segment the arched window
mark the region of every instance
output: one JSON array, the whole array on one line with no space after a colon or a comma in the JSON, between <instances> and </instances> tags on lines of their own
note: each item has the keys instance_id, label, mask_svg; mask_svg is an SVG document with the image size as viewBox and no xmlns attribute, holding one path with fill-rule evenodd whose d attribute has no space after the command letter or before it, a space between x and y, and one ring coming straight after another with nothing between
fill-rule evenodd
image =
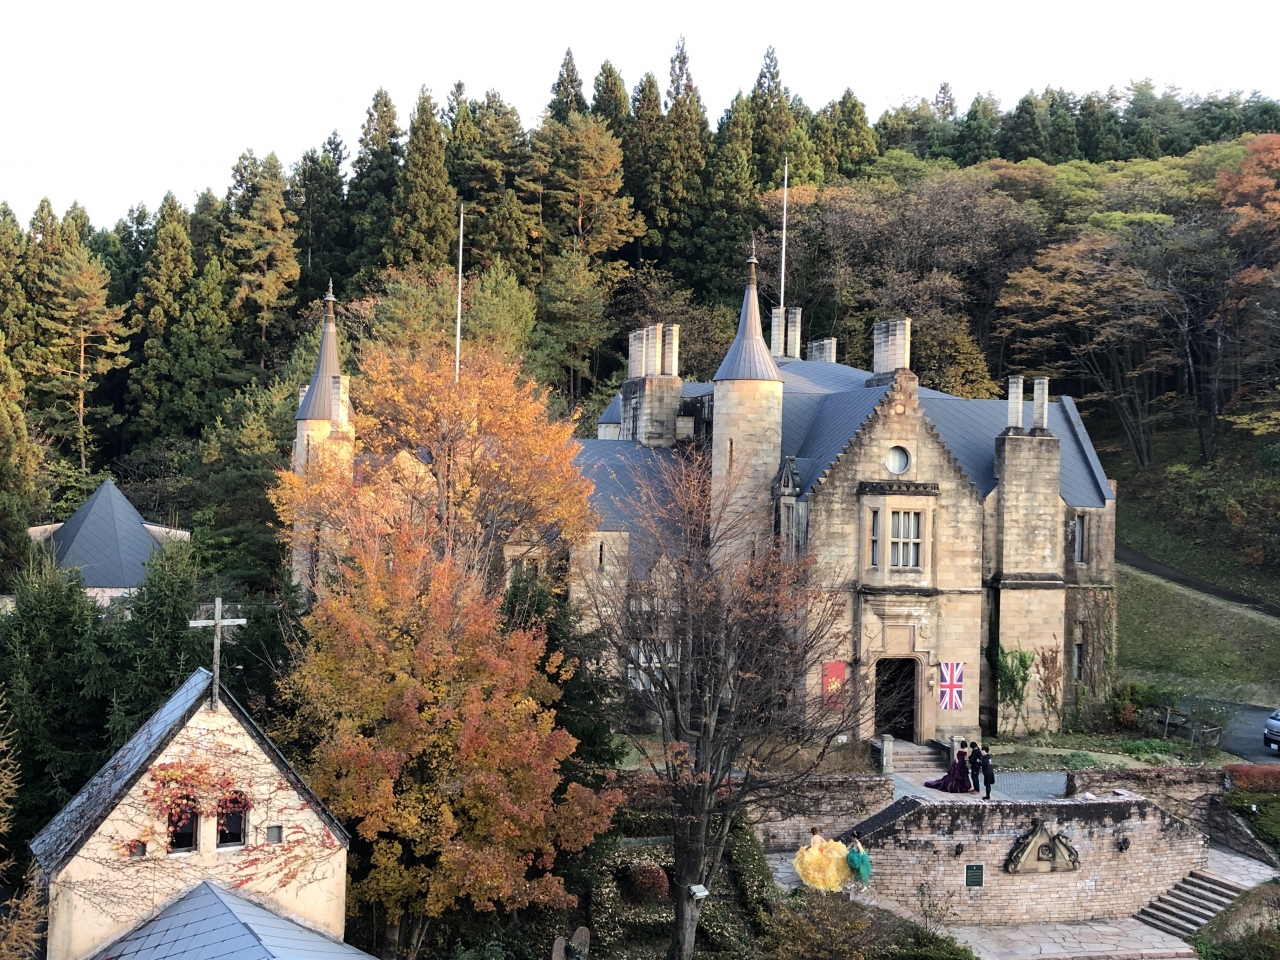
<instances>
[{"instance_id":1,"label":"arched window","mask_svg":"<svg viewBox=\"0 0 1280 960\"><path fill-rule=\"evenodd\" d=\"M220 801L218 809L218 829L217 844L218 848L237 846L242 846L245 842L247 822L247 814L250 805L247 797L239 791L232 791Z\"/></svg>"},{"instance_id":2,"label":"arched window","mask_svg":"<svg viewBox=\"0 0 1280 960\"><path fill-rule=\"evenodd\" d=\"M200 818L194 797L181 797L172 807L168 819L169 853L180 853L197 849Z\"/></svg>"}]
</instances>

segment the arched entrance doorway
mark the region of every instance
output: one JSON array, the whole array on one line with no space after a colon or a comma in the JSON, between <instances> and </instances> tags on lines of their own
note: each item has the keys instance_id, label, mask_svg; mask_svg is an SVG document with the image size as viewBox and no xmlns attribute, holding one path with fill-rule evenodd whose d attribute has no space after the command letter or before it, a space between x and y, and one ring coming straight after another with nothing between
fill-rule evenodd
<instances>
[{"instance_id":1,"label":"arched entrance doorway","mask_svg":"<svg viewBox=\"0 0 1280 960\"><path fill-rule=\"evenodd\" d=\"M917 661L913 658L881 658L875 664L875 732L879 734L888 733L896 739L914 742L916 735L916 679Z\"/></svg>"}]
</instances>

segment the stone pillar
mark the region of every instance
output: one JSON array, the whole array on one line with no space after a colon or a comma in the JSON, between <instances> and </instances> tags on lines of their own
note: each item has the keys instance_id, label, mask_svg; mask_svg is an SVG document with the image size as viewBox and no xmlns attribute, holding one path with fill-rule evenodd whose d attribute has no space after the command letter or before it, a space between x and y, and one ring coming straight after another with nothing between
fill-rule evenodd
<instances>
[{"instance_id":1,"label":"stone pillar","mask_svg":"<svg viewBox=\"0 0 1280 960\"><path fill-rule=\"evenodd\" d=\"M784 356L784 324L783 309L776 307L772 309L771 324L770 353L775 358L780 358Z\"/></svg>"},{"instance_id":2,"label":"stone pillar","mask_svg":"<svg viewBox=\"0 0 1280 960\"><path fill-rule=\"evenodd\" d=\"M894 737L886 733L880 735L881 745L881 770L882 774L893 774L893 747Z\"/></svg>"},{"instance_id":3,"label":"stone pillar","mask_svg":"<svg viewBox=\"0 0 1280 960\"><path fill-rule=\"evenodd\" d=\"M785 356L798 359L800 355L801 308L787 308L786 326L787 330L786 337Z\"/></svg>"}]
</instances>

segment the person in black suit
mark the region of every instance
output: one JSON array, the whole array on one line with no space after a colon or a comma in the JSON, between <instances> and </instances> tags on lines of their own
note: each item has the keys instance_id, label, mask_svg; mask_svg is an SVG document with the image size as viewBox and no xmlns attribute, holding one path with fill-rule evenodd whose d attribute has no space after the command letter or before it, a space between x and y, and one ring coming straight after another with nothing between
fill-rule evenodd
<instances>
[{"instance_id":1,"label":"person in black suit","mask_svg":"<svg viewBox=\"0 0 1280 960\"><path fill-rule=\"evenodd\" d=\"M981 786L980 780L982 768L982 759L977 742L971 742L969 758L970 776L972 784L972 793L978 793Z\"/></svg>"},{"instance_id":2,"label":"person in black suit","mask_svg":"<svg viewBox=\"0 0 1280 960\"><path fill-rule=\"evenodd\" d=\"M984 800L991 800L991 789L995 781L995 776L990 753L988 748L985 745L981 750L981 767L985 789L985 793Z\"/></svg>"}]
</instances>

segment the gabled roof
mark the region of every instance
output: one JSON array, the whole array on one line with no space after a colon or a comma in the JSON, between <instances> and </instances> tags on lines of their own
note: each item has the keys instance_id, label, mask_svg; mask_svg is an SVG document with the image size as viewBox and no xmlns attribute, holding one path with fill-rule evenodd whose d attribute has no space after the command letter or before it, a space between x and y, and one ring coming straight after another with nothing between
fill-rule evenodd
<instances>
[{"instance_id":1,"label":"gabled roof","mask_svg":"<svg viewBox=\"0 0 1280 960\"><path fill-rule=\"evenodd\" d=\"M50 536L58 566L62 568L80 568L86 586L93 588L134 588L145 579L145 565L161 541L147 528L164 529L146 523L138 512L109 478L87 499L75 513Z\"/></svg>"},{"instance_id":2,"label":"gabled roof","mask_svg":"<svg viewBox=\"0 0 1280 960\"><path fill-rule=\"evenodd\" d=\"M582 446L574 460L585 477L594 484L591 503L599 517L598 531L631 532L635 527L632 516L638 493L644 483L656 483L662 462L675 460L676 454L667 448L649 448L636 441L621 441L586 439L577 441Z\"/></svg>"},{"instance_id":3,"label":"gabled roof","mask_svg":"<svg viewBox=\"0 0 1280 960\"><path fill-rule=\"evenodd\" d=\"M68 862L160 754L207 700L212 676L209 670L200 667L141 727L29 843L29 849L47 876L52 877ZM220 698L295 789L312 807L342 844L347 844L347 833L254 721L220 683Z\"/></svg>"},{"instance_id":4,"label":"gabled roof","mask_svg":"<svg viewBox=\"0 0 1280 960\"><path fill-rule=\"evenodd\" d=\"M336 338L336 324L333 308L334 297L331 289L326 298L326 315L320 343L315 372L305 395L300 403L295 420L332 420L332 377L340 374Z\"/></svg>"},{"instance_id":5,"label":"gabled roof","mask_svg":"<svg viewBox=\"0 0 1280 960\"><path fill-rule=\"evenodd\" d=\"M96 954L92 960L357 960L371 956L347 944L330 939L208 882L203 882L108 947Z\"/></svg>"},{"instance_id":6,"label":"gabled roof","mask_svg":"<svg viewBox=\"0 0 1280 960\"><path fill-rule=\"evenodd\" d=\"M750 275L746 286L737 334L714 377L713 381L732 380L755 380L778 381L783 379L763 337L756 288L755 261L754 256L750 261Z\"/></svg>"}]
</instances>

